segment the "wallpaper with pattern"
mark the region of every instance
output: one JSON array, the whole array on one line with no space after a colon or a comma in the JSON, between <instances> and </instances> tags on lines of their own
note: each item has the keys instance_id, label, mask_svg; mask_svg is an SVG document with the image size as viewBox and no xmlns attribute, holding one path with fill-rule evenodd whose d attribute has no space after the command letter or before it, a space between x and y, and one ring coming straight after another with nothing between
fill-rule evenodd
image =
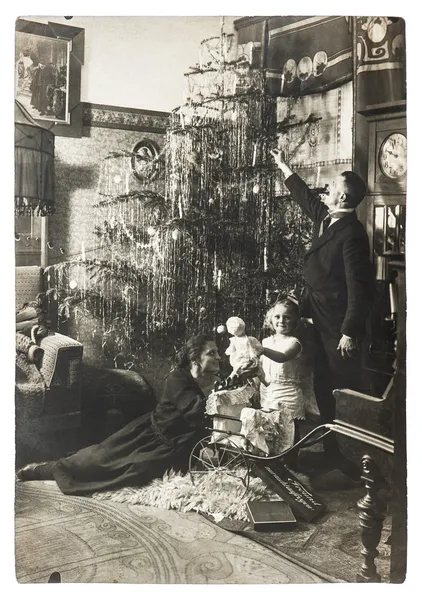
<instances>
[{"instance_id":1,"label":"wallpaper with pattern","mask_svg":"<svg viewBox=\"0 0 422 600\"><path fill-rule=\"evenodd\" d=\"M155 141L161 148L164 142L164 134L150 133L98 127L84 127L84 137L78 139L61 137L56 137L56 212L49 220L49 230L48 239L52 248L49 252L49 265L70 258L78 258L81 252L83 242L87 257L97 241L93 233L95 214L94 204L98 201L97 187L102 159L112 151L130 151L139 140L146 138Z\"/></svg>"}]
</instances>

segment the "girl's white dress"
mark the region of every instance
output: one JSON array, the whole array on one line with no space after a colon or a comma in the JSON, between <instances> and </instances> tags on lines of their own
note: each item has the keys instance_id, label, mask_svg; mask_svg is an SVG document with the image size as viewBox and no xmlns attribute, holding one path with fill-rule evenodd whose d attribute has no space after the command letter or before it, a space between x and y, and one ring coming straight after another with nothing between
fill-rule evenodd
<instances>
[{"instance_id":1,"label":"girl's white dress","mask_svg":"<svg viewBox=\"0 0 422 600\"><path fill-rule=\"evenodd\" d=\"M301 384L302 363L301 359L302 349L294 358L282 363L277 363L262 355L261 360L262 367L264 371L266 379L269 383L268 387L261 384L260 389L260 399L261 407L265 409L279 410L280 406L287 408L290 412L293 419L305 419L305 401ZM296 337L290 336L273 335L263 340L262 345L267 348L280 352L285 352L291 348L295 343L300 343Z\"/></svg>"}]
</instances>

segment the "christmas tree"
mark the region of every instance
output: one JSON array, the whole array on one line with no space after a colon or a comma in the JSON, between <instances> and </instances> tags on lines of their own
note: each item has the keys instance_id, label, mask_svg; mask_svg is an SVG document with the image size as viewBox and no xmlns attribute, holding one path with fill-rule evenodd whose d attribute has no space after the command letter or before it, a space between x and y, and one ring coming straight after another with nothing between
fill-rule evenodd
<instances>
[{"instance_id":1,"label":"christmas tree","mask_svg":"<svg viewBox=\"0 0 422 600\"><path fill-rule=\"evenodd\" d=\"M199 63L185 74L186 85L183 104L172 112L165 145L160 153L147 148L145 157L137 153L112 153L105 159L100 180L95 229L99 243L92 260L77 260L79 282L72 289L69 262L56 266L58 274L57 287L66 292L61 304L61 313L67 318L72 307L94 314L102 324L102 350L107 357L121 357L126 368L134 364L144 364L164 346L174 348L191 334L214 329L231 315L239 315L247 323L248 333L260 337L264 313L269 303L299 283L305 225L287 196L275 200L281 188L270 151L278 142L278 135L285 125L277 126L277 98L267 92L265 70L252 67L245 56L238 56L233 36L222 33L220 37L202 41ZM138 161L142 185L133 186L133 171Z\"/></svg>"}]
</instances>

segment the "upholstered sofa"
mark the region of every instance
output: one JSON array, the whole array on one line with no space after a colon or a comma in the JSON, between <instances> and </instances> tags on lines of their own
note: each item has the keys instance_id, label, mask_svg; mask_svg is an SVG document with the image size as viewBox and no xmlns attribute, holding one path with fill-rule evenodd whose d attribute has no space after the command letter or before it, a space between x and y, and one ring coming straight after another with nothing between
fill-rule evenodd
<instances>
[{"instance_id":1,"label":"upholstered sofa","mask_svg":"<svg viewBox=\"0 0 422 600\"><path fill-rule=\"evenodd\" d=\"M27 364L17 352L16 359L15 409L16 419L16 439L17 455L20 447L37 449L43 445L42 436L49 432L59 432L81 427L81 367L83 348L81 343L51 329L51 324L55 322L55 315L48 314L46 319L49 324L49 333L39 343L44 352L38 369L34 364ZM16 311L20 310L22 306L33 301L39 293L45 291L43 269L36 266L22 266L15 269L15 283ZM43 458L39 456L31 456L35 460Z\"/></svg>"}]
</instances>

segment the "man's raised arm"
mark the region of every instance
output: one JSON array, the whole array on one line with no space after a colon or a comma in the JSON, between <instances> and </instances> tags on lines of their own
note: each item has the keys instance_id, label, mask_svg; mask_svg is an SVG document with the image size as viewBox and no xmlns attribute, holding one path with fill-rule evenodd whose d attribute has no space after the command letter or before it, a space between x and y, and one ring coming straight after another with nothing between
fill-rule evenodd
<instances>
[{"instance_id":1,"label":"man's raised arm","mask_svg":"<svg viewBox=\"0 0 422 600\"><path fill-rule=\"evenodd\" d=\"M270 151L276 164L282 172L285 179L285 184L291 193L293 198L299 205L308 217L315 222L322 220L327 213L327 209L320 199L315 196L303 180L295 173L294 173L286 163L283 153L280 149L276 148Z\"/></svg>"}]
</instances>

